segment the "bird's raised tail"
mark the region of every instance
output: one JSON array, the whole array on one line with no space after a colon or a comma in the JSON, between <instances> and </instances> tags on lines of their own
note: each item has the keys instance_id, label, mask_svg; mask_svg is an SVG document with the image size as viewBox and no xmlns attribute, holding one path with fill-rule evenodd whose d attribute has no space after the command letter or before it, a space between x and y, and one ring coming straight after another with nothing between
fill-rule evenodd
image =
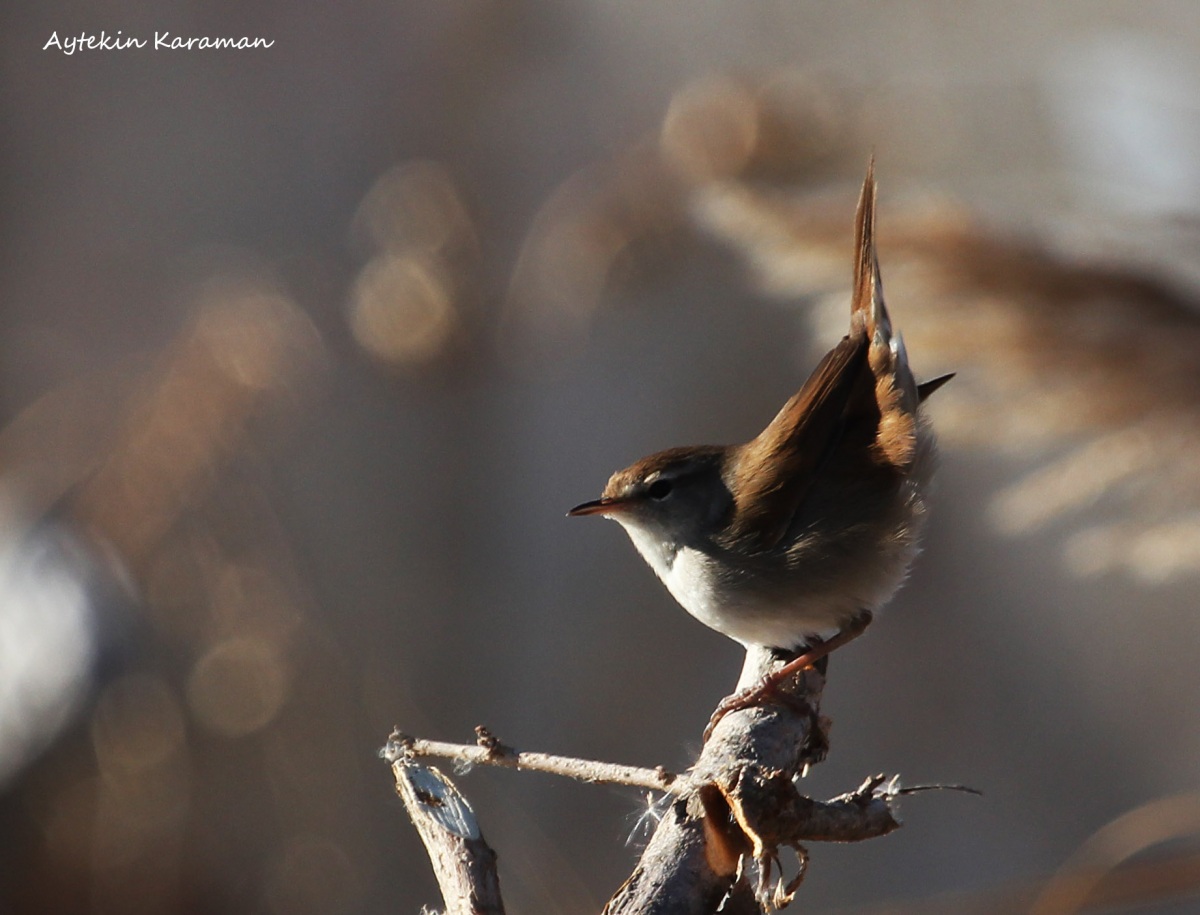
<instances>
[{"instance_id":1,"label":"bird's raised tail","mask_svg":"<svg viewBox=\"0 0 1200 915\"><path fill-rule=\"evenodd\" d=\"M852 305L852 330L861 325L872 343L880 342L891 345L892 333L890 319L884 302L882 284L875 242L876 184L874 174L874 157L870 161L859 199L855 227L855 259Z\"/></svg>"},{"instance_id":2,"label":"bird's raised tail","mask_svg":"<svg viewBox=\"0 0 1200 915\"><path fill-rule=\"evenodd\" d=\"M851 334L862 331L869 341L869 363L875 379L875 397L879 412L879 425L876 446L884 460L899 468L906 468L915 457L916 413L922 398L910 368L902 336L893 330L885 302L875 240L876 183L872 156L861 191L856 220L854 284L851 306Z\"/></svg>"}]
</instances>

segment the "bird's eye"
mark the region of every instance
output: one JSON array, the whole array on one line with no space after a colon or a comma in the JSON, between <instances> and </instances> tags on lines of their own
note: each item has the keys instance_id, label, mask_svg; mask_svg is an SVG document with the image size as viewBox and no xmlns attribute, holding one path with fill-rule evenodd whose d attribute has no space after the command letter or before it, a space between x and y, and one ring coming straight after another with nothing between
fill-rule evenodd
<instances>
[{"instance_id":1,"label":"bird's eye","mask_svg":"<svg viewBox=\"0 0 1200 915\"><path fill-rule=\"evenodd\" d=\"M657 500L665 499L671 492L672 488L672 484L669 480L663 479L658 479L648 487L647 493L650 498Z\"/></svg>"}]
</instances>

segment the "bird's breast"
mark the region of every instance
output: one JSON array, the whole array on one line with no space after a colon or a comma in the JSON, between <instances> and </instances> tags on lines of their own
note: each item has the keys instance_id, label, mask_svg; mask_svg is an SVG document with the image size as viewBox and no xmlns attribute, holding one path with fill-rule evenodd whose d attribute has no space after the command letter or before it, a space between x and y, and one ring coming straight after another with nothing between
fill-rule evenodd
<instances>
[{"instance_id":1,"label":"bird's breast","mask_svg":"<svg viewBox=\"0 0 1200 915\"><path fill-rule=\"evenodd\" d=\"M811 592L794 582L781 593L762 590L758 576L750 572L739 574L729 563L701 550L669 543L653 532L629 524L627 530L636 548L681 606L703 624L747 646L760 645L790 649L805 643L810 636L830 634L844 624L860 610L855 601L839 599L842 595Z\"/></svg>"}]
</instances>

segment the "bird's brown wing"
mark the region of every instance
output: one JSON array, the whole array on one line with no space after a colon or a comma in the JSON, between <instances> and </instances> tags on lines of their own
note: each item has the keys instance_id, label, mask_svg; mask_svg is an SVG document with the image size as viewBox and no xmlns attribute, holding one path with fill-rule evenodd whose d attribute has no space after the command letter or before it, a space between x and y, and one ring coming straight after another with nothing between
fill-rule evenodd
<instances>
[{"instance_id":1,"label":"bird's brown wing","mask_svg":"<svg viewBox=\"0 0 1200 915\"><path fill-rule=\"evenodd\" d=\"M954 378L956 374L952 372L921 383L917 385L918 399L920 403L924 403L926 399L948 382Z\"/></svg>"},{"instance_id":2,"label":"bird's brown wing","mask_svg":"<svg viewBox=\"0 0 1200 915\"><path fill-rule=\"evenodd\" d=\"M786 531L827 456L842 438L848 413L856 413L853 403L864 395L873 399L873 379L867 361L869 341L861 328L843 340L825 356L800 390L786 403L769 425L753 440L739 447L730 469L736 504L727 535L733 540L753 535L762 549L776 545Z\"/></svg>"}]
</instances>

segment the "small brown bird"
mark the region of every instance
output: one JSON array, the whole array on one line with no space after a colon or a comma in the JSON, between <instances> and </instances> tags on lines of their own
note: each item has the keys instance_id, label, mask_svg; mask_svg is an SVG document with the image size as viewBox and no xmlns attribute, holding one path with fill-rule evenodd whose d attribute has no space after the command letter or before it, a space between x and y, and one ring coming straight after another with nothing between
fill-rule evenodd
<instances>
[{"instance_id":1,"label":"small brown bird","mask_svg":"<svg viewBox=\"0 0 1200 915\"><path fill-rule=\"evenodd\" d=\"M683 607L703 623L746 646L764 646L792 654L808 649L771 682L810 664L861 633L877 609L899 588L918 549L918 538L926 512L926 493L935 465L935 442L920 405L949 375L918 385L910 370L901 336L893 331L885 305L874 242L875 188L873 160L861 192L856 221L856 254L849 334L826 355L806 382L759 435L743 445L678 447L648 456L612 476L601 498L572 508L570 516L600 514L620 522L643 557Z\"/></svg>"}]
</instances>

